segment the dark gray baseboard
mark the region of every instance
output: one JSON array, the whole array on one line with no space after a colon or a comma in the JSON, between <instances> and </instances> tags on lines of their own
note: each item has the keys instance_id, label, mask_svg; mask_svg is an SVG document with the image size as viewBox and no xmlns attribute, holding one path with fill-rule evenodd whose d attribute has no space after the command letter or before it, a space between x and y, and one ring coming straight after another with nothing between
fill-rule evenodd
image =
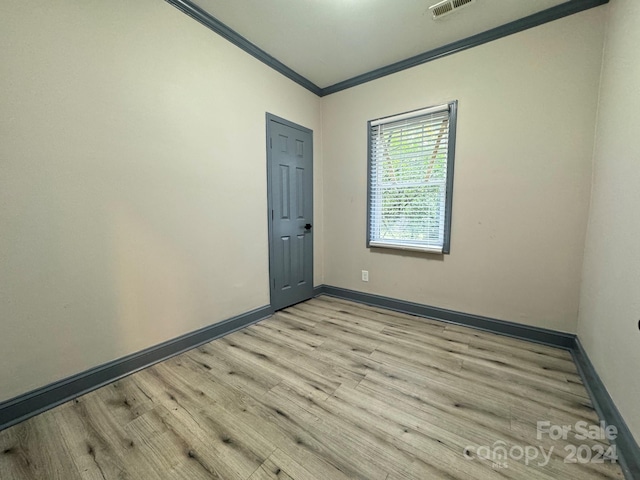
<instances>
[{"instance_id":1,"label":"dark gray baseboard","mask_svg":"<svg viewBox=\"0 0 640 480\"><path fill-rule=\"evenodd\" d=\"M231 318L113 361L50 384L4 402L0 403L0 431L79 396L166 359L262 320L273 313L271 306L265 306Z\"/></svg>"},{"instance_id":2,"label":"dark gray baseboard","mask_svg":"<svg viewBox=\"0 0 640 480\"><path fill-rule=\"evenodd\" d=\"M401 300L327 285L321 285L314 288L314 296L326 295L401 312L469 327L569 350L571 353L598 415L608 425L614 425L618 430L618 437L615 442L619 457L619 462L627 480L640 480L640 449L614 402L598 375L576 335L557 331L513 323Z\"/></svg>"},{"instance_id":3,"label":"dark gray baseboard","mask_svg":"<svg viewBox=\"0 0 640 480\"><path fill-rule=\"evenodd\" d=\"M396 311L434 319L526 340L565 349L573 349L576 336L572 334L495 319L401 300L383 296L325 285L314 288L315 296L322 294L350 300Z\"/></svg>"},{"instance_id":4,"label":"dark gray baseboard","mask_svg":"<svg viewBox=\"0 0 640 480\"><path fill-rule=\"evenodd\" d=\"M571 352L599 417L609 425L615 425L619 434L616 440L620 463L627 480L640 480L640 449L624 420L589 359L580 342L575 335L488 318L362 292L324 285L314 287L314 296L327 295L424 317L566 349ZM273 313L271 306L266 306L237 316L75 375L4 402L0 403L0 431L56 406L166 359L260 321Z\"/></svg>"},{"instance_id":5,"label":"dark gray baseboard","mask_svg":"<svg viewBox=\"0 0 640 480\"><path fill-rule=\"evenodd\" d=\"M590 396L595 409L601 420L605 421L607 425L612 425L616 427L619 435L615 441L620 464L627 480L640 480L640 448L634 438L590 360L580 341L576 338L575 344L572 354L581 376Z\"/></svg>"}]
</instances>

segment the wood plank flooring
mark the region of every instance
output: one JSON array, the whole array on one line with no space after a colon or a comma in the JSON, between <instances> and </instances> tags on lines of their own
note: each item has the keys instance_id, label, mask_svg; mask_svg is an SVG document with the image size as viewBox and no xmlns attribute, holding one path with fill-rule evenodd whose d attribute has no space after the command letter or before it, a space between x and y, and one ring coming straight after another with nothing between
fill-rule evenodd
<instances>
[{"instance_id":1,"label":"wood plank flooring","mask_svg":"<svg viewBox=\"0 0 640 480\"><path fill-rule=\"evenodd\" d=\"M572 444L599 448L596 440L577 440L572 432L566 440L536 439L536 421L550 421L553 425L598 424L597 417L568 351L327 297L320 297L279 312L267 320L156 365L65 404L0 433L0 479L145 479L340 480L350 478L372 480L443 479L623 479L619 466L610 462L577 464L563 462ZM539 456L535 461L482 459L482 447L504 446L518 456L520 447L537 447ZM543 464L540 448L552 451L549 463Z\"/></svg>"}]
</instances>

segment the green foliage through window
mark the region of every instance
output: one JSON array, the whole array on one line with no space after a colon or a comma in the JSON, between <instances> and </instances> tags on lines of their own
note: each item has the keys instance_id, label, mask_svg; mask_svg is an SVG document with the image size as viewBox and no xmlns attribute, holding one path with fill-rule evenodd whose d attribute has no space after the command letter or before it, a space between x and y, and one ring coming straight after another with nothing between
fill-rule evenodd
<instances>
[{"instance_id":1,"label":"green foliage through window","mask_svg":"<svg viewBox=\"0 0 640 480\"><path fill-rule=\"evenodd\" d=\"M446 108L438 111L416 112L416 116L403 115L370 123L370 138L370 241L376 243L397 243L438 248L442 248L444 239L449 140L450 109Z\"/></svg>"}]
</instances>

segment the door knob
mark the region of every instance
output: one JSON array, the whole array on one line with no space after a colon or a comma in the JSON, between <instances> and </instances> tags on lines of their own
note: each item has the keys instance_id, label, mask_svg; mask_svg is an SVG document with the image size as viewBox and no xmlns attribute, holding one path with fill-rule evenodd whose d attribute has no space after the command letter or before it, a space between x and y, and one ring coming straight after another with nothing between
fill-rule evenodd
<instances>
[{"instance_id":1,"label":"door knob","mask_svg":"<svg viewBox=\"0 0 640 480\"><path fill-rule=\"evenodd\" d=\"M311 230L312 226L310 223L307 223L304 227L307 231Z\"/></svg>"}]
</instances>

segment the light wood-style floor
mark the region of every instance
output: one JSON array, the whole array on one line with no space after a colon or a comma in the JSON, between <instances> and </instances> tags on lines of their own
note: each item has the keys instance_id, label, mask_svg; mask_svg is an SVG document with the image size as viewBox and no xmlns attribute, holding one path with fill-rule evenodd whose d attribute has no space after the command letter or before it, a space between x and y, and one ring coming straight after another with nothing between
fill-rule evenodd
<instances>
[{"instance_id":1,"label":"light wood-style floor","mask_svg":"<svg viewBox=\"0 0 640 480\"><path fill-rule=\"evenodd\" d=\"M536 422L547 420L556 425L572 425L581 420L597 425L598 420L568 352L536 344L322 296L278 313L269 319L144 370L1 432L0 437L0 479L276 479L325 480L355 478L370 480L433 479L623 479L620 468L614 464L564 464L567 445L596 444L592 441L536 439ZM508 459L506 469L474 454L480 446L538 447L554 451L547 465Z\"/></svg>"}]
</instances>

